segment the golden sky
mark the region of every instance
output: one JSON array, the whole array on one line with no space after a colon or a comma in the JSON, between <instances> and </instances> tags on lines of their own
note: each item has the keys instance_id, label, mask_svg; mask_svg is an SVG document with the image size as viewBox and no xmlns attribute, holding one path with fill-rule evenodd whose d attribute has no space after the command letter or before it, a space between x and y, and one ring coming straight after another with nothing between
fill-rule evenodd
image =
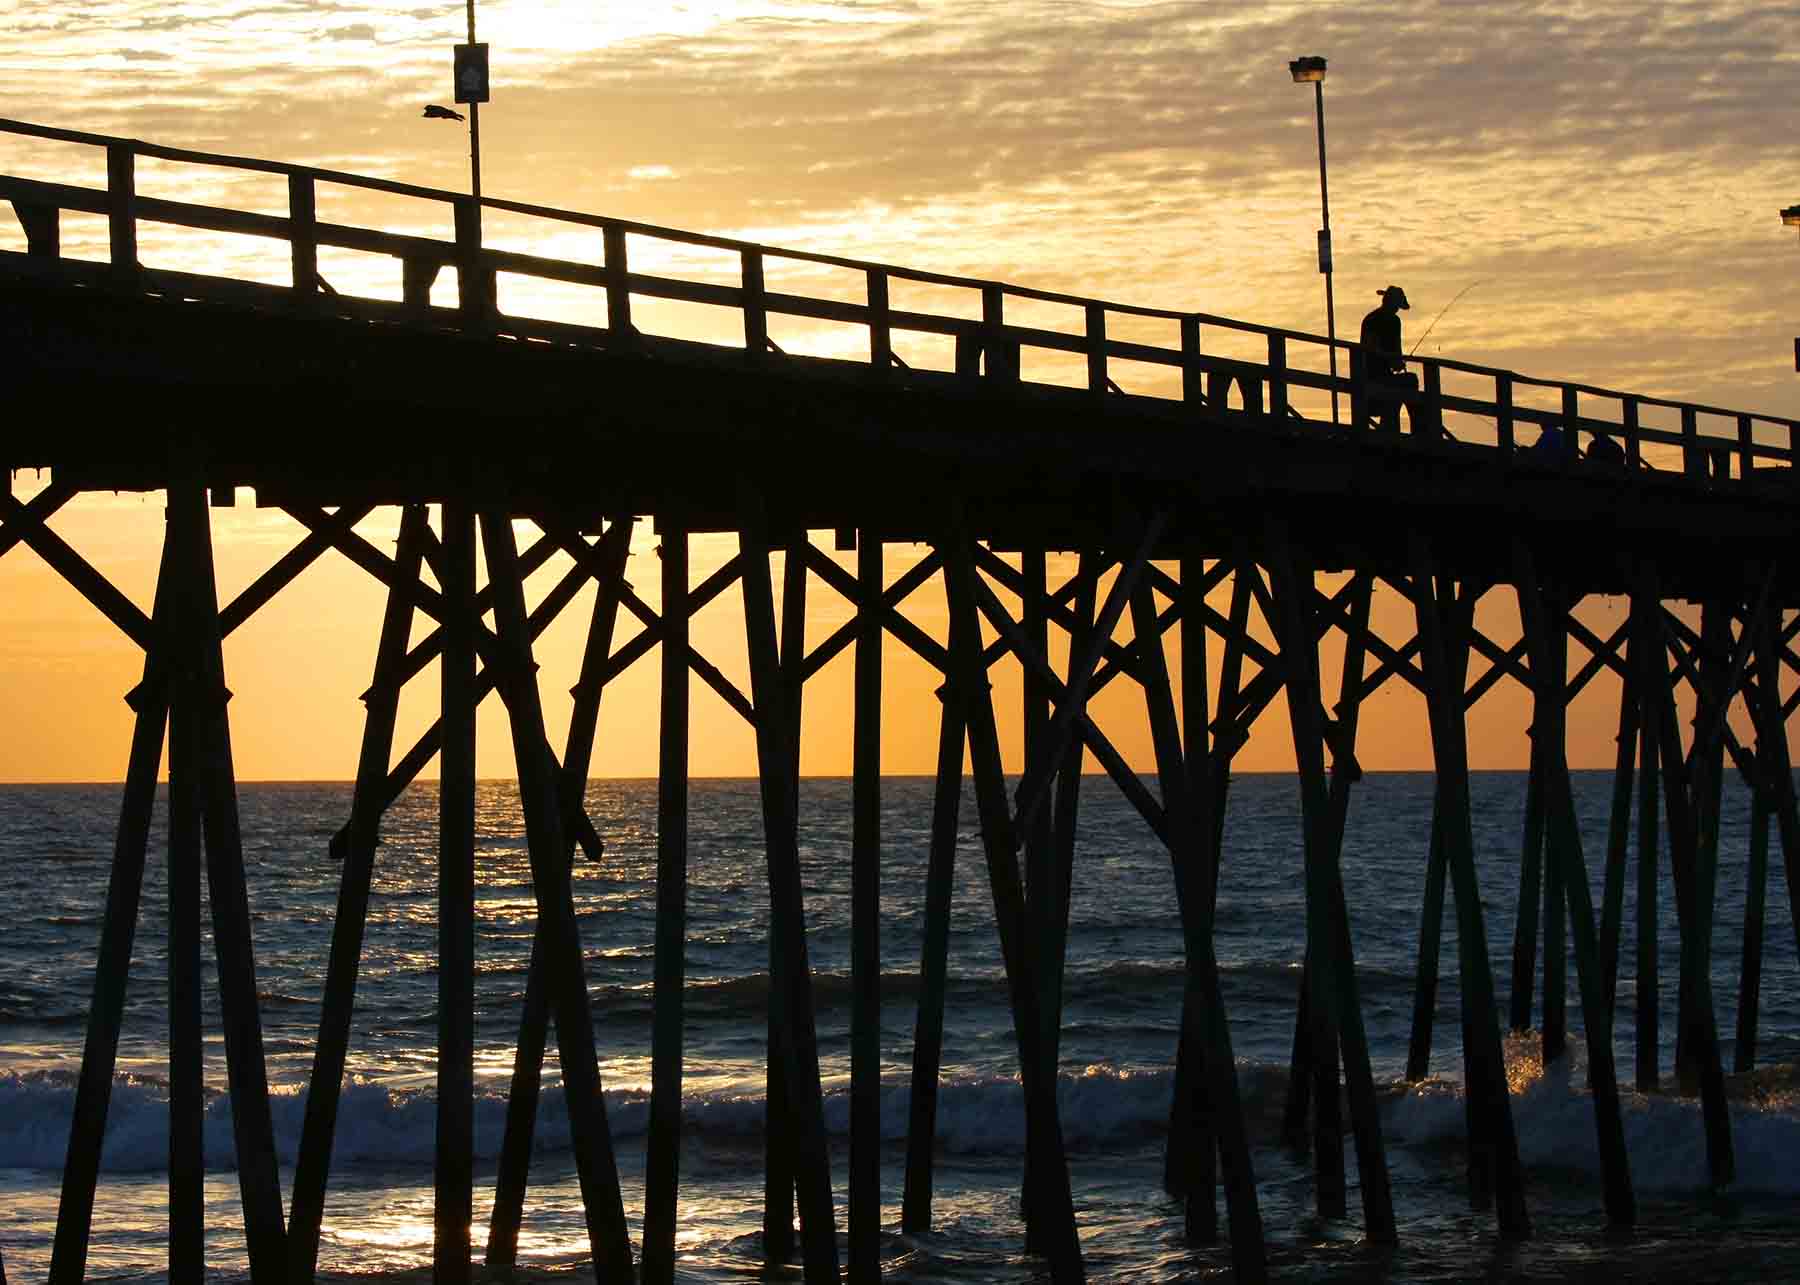
<instances>
[{"instance_id":1,"label":"golden sky","mask_svg":"<svg viewBox=\"0 0 1800 1285\"><path fill-rule=\"evenodd\" d=\"M1319 194L1311 93L1288 79L1288 58L1324 53L1339 334L1350 333L1383 284L1406 286L1408 345L1438 320L1422 351L1538 375L1800 416L1785 283L1800 263L1775 211L1800 197L1789 167L1793 14L1745 2L1476 5L1462 0L1206 3L707 0L690 4L595 4L585 0L482 0L478 35L492 46L493 100L481 113L485 191L490 195L983 278L1323 332L1323 294L1314 256ZM450 45L465 36L461 3L84 0L1 0L0 116L462 190L469 175L462 127L419 119L421 103L450 101ZM338 779L352 774L382 595L375 583L333 555L227 643L238 770L243 779ZM0 739L0 780L111 780L123 771L137 652L26 550L0 558L0 699L12 734ZM160 543L161 497L103 496L65 510L55 528L147 608ZM890 772L930 772L935 746L935 679L890 640L883 766ZM655 771L655 653L607 692L595 775ZM269 242L144 231L146 263L286 281L286 250ZM214 512L223 593L244 585L302 534L281 515L247 507ZM1421 704L1391 686L1364 713L1364 766L1418 769L1430 762ZM848 771L848 655L808 687L804 771ZM186 167L145 165L140 190L283 213L283 189ZM753 739L720 700L696 687L694 774L753 772ZM551 737L559 743L589 600L585 593L539 647ZM1478 767L1523 764L1525 704L1505 686L1476 709L1471 748ZM100 186L105 168L95 152L0 139L0 171ZM322 192L323 217L447 235L441 210ZM1576 764L1611 764L1615 687L1598 681L1570 715ZM747 689L736 592L696 621L696 644ZM594 238L491 217L489 241L598 262ZM1149 767L1141 699L1120 682L1097 712L1134 763ZM396 264L326 253L320 269L345 292L398 294ZM502 307L594 319L597 300L506 282ZM1291 765L1285 714L1273 706L1240 764L1270 770ZM482 722L481 772L511 775L508 739L494 699ZM649 528L639 527L628 577L654 603L660 574ZM408 689L401 744L433 717L435 668ZM847 617L845 605L815 580L808 629L815 642ZM104 256L101 221L69 219L64 252ZM692 556L696 583L732 554L730 539L702 537ZM1495 593L1486 620L1503 642L1517 635L1511 594ZM714 271L703 255L643 259L673 274ZM916 618L941 638L942 598L921 593ZM795 331L783 345L832 352L842 337ZM1410 631L1391 597L1377 613L1396 644ZM997 690L1003 719L1016 725L1016 685L1008 673ZM397 519L383 512L361 530L390 542ZM16 223L0 216L0 248L24 248ZM892 579L922 551L900 547L888 559ZM1595 624L1618 621L1620 604L1597 603ZM540 594L567 564L554 562L531 586ZM645 324L694 325L671 310Z\"/></svg>"}]
</instances>

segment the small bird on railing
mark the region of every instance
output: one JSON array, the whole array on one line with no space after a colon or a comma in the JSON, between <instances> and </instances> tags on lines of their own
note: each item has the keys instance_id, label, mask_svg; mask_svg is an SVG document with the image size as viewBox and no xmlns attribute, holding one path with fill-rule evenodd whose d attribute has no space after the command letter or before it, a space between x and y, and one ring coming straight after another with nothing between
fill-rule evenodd
<instances>
[{"instance_id":1,"label":"small bird on railing","mask_svg":"<svg viewBox=\"0 0 1800 1285\"><path fill-rule=\"evenodd\" d=\"M427 104L423 110L423 118L462 121L466 118L460 113L450 108L435 104Z\"/></svg>"}]
</instances>

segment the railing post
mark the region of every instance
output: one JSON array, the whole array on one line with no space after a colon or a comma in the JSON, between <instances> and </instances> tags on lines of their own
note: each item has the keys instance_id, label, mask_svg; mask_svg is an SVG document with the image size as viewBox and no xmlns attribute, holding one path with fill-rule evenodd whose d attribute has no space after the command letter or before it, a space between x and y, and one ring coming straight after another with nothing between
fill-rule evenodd
<instances>
[{"instance_id":1,"label":"railing post","mask_svg":"<svg viewBox=\"0 0 1800 1285\"><path fill-rule=\"evenodd\" d=\"M1738 439L1739 469L1740 480L1749 480L1755 469L1753 448L1754 446L1752 417L1746 414L1741 414L1737 417Z\"/></svg>"},{"instance_id":2,"label":"railing post","mask_svg":"<svg viewBox=\"0 0 1800 1285\"><path fill-rule=\"evenodd\" d=\"M1204 403L1203 377L1204 373L1200 363L1201 353L1201 335L1199 319L1195 317L1183 317L1180 323L1183 400L1190 405Z\"/></svg>"},{"instance_id":3,"label":"railing post","mask_svg":"<svg viewBox=\"0 0 1800 1285\"><path fill-rule=\"evenodd\" d=\"M431 291L442 266L439 262L416 257L407 257L402 260L403 282L403 304L410 310L423 313L429 310Z\"/></svg>"},{"instance_id":4,"label":"railing post","mask_svg":"<svg viewBox=\"0 0 1800 1285\"><path fill-rule=\"evenodd\" d=\"M765 295L763 257L762 250L755 248L746 248L741 251L742 298L746 349L753 357L765 354L768 349L767 315Z\"/></svg>"},{"instance_id":5,"label":"railing post","mask_svg":"<svg viewBox=\"0 0 1800 1285\"><path fill-rule=\"evenodd\" d=\"M1627 463L1634 470L1642 465L1642 446L1639 423L1640 405L1638 398L1634 396L1626 396L1623 403L1622 415Z\"/></svg>"},{"instance_id":6,"label":"railing post","mask_svg":"<svg viewBox=\"0 0 1800 1285\"><path fill-rule=\"evenodd\" d=\"M1567 454L1571 457L1577 457L1581 454L1579 434L1580 417L1579 394L1576 388L1565 385L1562 390L1562 406L1563 426L1567 444Z\"/></svg>"},{"instance_id":7,"label":"railing post","mask_svg":"<svg viewBox=\"0 0 1800 1285\"><path fill-rule=\"evenodd\" d=\"M1497 444L1500 449L1510 453L1516 449L1513 413L1513 381L1510 373L1498 373L1496 377L1496 422Z\"/></svg>"},{"instance_id":8,"label":"railing post","mask_svg":"<svg viewBox=\"0 0 1800 1285\"><path fill-rule=\"evenodd\" d=\"M26 236L28 254L34 257L60 258L60 208L53 205L36 205L26 202L14 201L13 206Z\"/></svg>"},{"instance_id":9,"label":"railing post","mask_svg":"<svg viewBox=\"0 0 1800 1285\"><path fill-rule=\"evenodd\" d=\"M132 272L138 268L136 227L135 156L129 143L116 142L107 144L107 159L109 206L108 211L111 266L117 271Z\"/></svg>"},{"instance_id":10,"label":"railing post","mask_svg":"<svg viewBox=\"0 0 1800 1285\"><path fill-rule=\"evenodd\" d=\"M1096 303L1089 303L1086 308L1087 371L1089 392L1103 394L1107 391L1108 373L1106 311L1103 305Z\"/></svg>"},{"instance_id":11,"label":"railing post","mask_svg":"<svg viewBox=\"0 0 1800 1285\"><path fill-rule=\"evenodd\" d=\"M1441 368L1437 362L1428 359L1423 362L1424 377L1422 398L1424 409L1424 427L1415 422L1411 427L1415 436L1428 436L1434 440L1444 436L1441 384Z\"/></svg>"},{"instance_id":12,"label":"railing post","mask_svg":"<svg viewBox=\"0 0 1800 1285\"><path fill-rule=\"evenodd\" d=\"M1286 373L1287 369L1285 335L1270 333L1268 337L1268 397L1267 412L1273 418L1284 418L1288 408Z\"/></svg>"},{"instance_id":13,"label":"railing post","mask_svg":"<svg viewBox=\"0 0 1800 1285\"><path fill-rule=\"evenodd\" d=\"M480 209L473 197L458 197L455 203L455 225L458 254L459 301L465 328L482 329L491 323L495 306L494 273L482 263Z\"/></svg>"},{"instance_id":14,"label":"railing post","mask_svg":"<svg viewBox=\"0 0 1800 1285\"><path fill-rule=\"evenodd\" d=\"M293 289L310 301L317 294L319 277L317 259L318 246L314 181L310 175L290 174L288 180L290 239Z\"/></svg>"},{"instance_id":15,"label":"railing post","mask_svg":"<svg viewBox=\"0 0 1800 1285\"><path fill-rule=\"evenodd\" d=\"M633 333L625 228L608 223L603 229L604 267L607 295L608 326L614 333L615 340Z\"/></svg>"},{"instance_id":16,"label":"railing post","mask_svg":"<svg viewBox=\"0 0 1800 1285\"><path fill-rule=\"evenodd\" d=\"M1009 341L1005 333L1003 287L996 285L983 286L983 327L986 358L986 373L989 377L1015 383L1020 377L1020 365L1016 346Z\"/></svg>"},{"instance_id":17,"label":"railing post","mask_svg":"<svg viewBox=\"0 0 1800 1285\"><path fill-rule=\"evenodd\" d=\"M1684 406L1681 410L1681 425L1684 474L1694 477L1705 477L1707 470L1707 462L1700 449L1697 421L1697 413L1692 406Z\"/></svg>"},{"instance_id":18,"label":"railing post","mask_svg":"<svg viewBox=\"0 0 1800 1285\"><path fill-rule=\"evenodd\" d=\"M870 342L871 364L878 373L885 373L892 369L893 361L892 336L889 312L889 281L885 270L870 267L867 271L867 302L870 313Z\"/></svg>"}]
</instances>

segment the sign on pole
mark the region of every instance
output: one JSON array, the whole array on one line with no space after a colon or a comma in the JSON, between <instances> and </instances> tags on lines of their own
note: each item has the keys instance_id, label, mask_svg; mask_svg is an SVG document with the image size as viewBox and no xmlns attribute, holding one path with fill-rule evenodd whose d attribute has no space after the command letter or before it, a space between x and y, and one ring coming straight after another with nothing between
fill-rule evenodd
<instances>
[{"instance_id":1,"label":"sign on pole","mask_svg":"<svg viewBox=\"0 0 1800 1285\"><path fill-rule=\"evenodd\" d=\"M454 101L460 103L484 103L489 101L489 79L488 44L483 43L458 44L454 46Z\"/></svg>"}]
</instances>

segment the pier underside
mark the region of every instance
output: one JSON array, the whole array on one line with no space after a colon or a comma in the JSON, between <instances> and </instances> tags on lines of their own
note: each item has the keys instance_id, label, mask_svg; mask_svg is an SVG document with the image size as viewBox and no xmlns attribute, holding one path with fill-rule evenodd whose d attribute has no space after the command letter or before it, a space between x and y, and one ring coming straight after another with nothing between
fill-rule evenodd
<instances>
[{"instance_id":1,"label":"pier underside","mask_svg":"<svg viewBox=\"0 0 1800 1285\"><path fill-rule=\"evenodd\" d=\"M758 357L706 344L651 338L577 346L348 317L297 317L272 288L264 307L111 290L100 271L87 289L8 275L0 255L0 331L14 413L3 445L10 468L45 468L81 490L163 490L175 459L191 461L217 496L247 489L263 505L407 504L456 497L590 526L602 514L650 515L700 533L736 530L745 487L756 490L780 529L867 529L890 542L930 542L953 503L964 503L971 535L997 548L1075 551L1114 539L1146 508L1169 513L1154 556L1224 556L1274 510L1321 571L1406 568L1413 537L1428 533L1446 570L1473 578L1509 566L1512 542L1529 539L1561 581L1585 593L1626 594L1640 565L1654 565L1668 597L1697 601L1734 585L1740 593L1794 525L1792 470L1760 469L1750 483L1723 487L1684 475L1563 467L1456 441L1332 429L1289 417L1050 387L1002 387L934 371L871 372L865 362ZM1800 570L1779 569L1770 593L1782 605L1800 605Z\"/></svg>"}]
</instances>

